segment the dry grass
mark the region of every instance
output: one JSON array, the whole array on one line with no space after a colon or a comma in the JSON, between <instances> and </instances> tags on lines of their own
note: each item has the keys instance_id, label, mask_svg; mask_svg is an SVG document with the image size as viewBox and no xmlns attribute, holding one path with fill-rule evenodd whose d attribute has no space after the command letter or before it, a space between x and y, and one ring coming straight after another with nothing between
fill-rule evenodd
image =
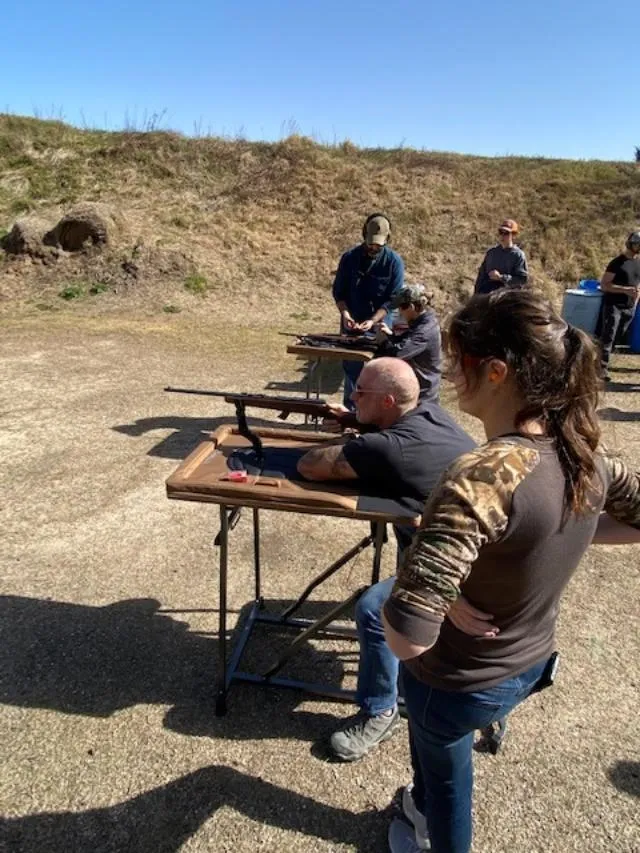
<instances>
[{"instance_id":1,"label":"dry grass","mask_svg":"<svg viewBox=\"0 0 640 853\"><path fill-rule=\"evenodd\" d=\"M86 317L72 311L43 316L25 314L2 322L0 408L3 496L0 553L4 579L0 608L0 723L4 731L0 839L10 853L171 853L181 850L191 853L384 853L388 803L397 788L408 780L409 756L403 733L358 765L340 766L316 758L312 749L350 709L290 692L234 687L227 718L215 719L212 707L217 607L214 509L203 505L168 502L162 483L201 434L231 413L220 401L165 395L161 389L168 382L257 390L273 382L298 383L297 364L284 354L285 340L268 327L220 338L224 328L197 317L117 314ZM638 598L638 565L634 549L593 548L565 596L558 643L564 655L559 682L514 715L510 739L500 757L476 756L476 850L491 853L638 853ZM263 519L265 591L269 601L289 600L321 566L361 535L360 523L268 512ZM619 380L603 402L610 438L636 466L640 463L638 387L640 358L617 359ZM351 683L356 663L352 646L314 642L303 650L298 669ZM251 597L251 533L245 518L232 534L231 608L238 613ZM313 608L342 597L368 576L366 559L324 588ZM252 646L251 663L262 664L272 655L271 638ZM385 571L391 571L393 554L385 554Z\"/></svg>"},{"instance_id":2,"label":"dry grass","mask_svg":"<svg viewBox=\"0 0 640 853\"><path fill-rule=\"evenodd\" d=\"M408 279L428 281L435 288L440 309L456 302L470 291L480 259L494 237L495 222L507 214L523 223L523 241L537 285L551 294L583 277L600 276L605 262L619 250L622 237L640 220L640 172L634 164L517 158L483 158L410 150L359 149L352 145L322 146L298 135L273 144L207 138L189 139L170 132L112 133L74 129L64 124L0 115L0 226L7 228L25 210L54 215L78 200L102 201L124 214L129 231L106 261L113 266L130 257L134 246L146 253L147 272L118 293L158 311L169 301L186 311L216 313L231 293L246 302L249 322L262 312L281 319L301 304L311 316L325 320L328 289L340 252L357 240L364 213L378 208L388 211L395 223L394 244L406 260ZM81 275L98 278L105 273L99 264L66 261L53 270L5 262L0 293L9 307L21 299L54 301L56 291L45 282ZM185 292L182 282L190 274L205 275L210 289L206 300ZM169 259L186 255L188 261L173 268Z\"/></svg>"}]
</instances>

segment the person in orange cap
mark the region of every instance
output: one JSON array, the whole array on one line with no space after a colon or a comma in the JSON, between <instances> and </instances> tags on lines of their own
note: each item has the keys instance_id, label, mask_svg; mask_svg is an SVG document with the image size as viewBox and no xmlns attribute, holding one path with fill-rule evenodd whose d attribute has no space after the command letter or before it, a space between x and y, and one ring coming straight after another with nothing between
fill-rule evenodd
<instances>
[{"instance_id":1,"label":"person in orange cap","mask_svg":"<svg viewBox=\"0 0 640 853\"><path fill-rule=\"evenodd\" d=\"M514 244L514 239L519 231L518 223L511 219L505 219L499 226L498 230L499 242L487 252L479 270L474 290L475 293L486 294L503 287L520 288L527 284L528 276L527 262L523 250Z\"/></svg>"}]
</instances>

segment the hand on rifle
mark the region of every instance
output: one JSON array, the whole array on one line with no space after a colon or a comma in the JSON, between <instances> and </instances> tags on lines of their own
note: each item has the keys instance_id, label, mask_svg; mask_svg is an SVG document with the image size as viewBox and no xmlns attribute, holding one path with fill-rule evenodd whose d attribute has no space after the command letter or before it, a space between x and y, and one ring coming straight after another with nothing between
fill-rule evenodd
<instances>
[{"instance_id":1,"label":"hand on rifle","mask_svg":"<svg viewBox=\"0 0 640 853\"><path fill-rule=\"evenodd\" d=\"M348 310L345 310L341 312L342 323L345 329L352 331L357 329L358 325L350 314Z\"/></svg>"},{"instance_id":2,"label":"hand on rifle","mask_svg":"<svg viewBox=\"0 0 640 853\"><path fill-rule=\"evenodd\" d=\"M325 418L323 421L323 426L326 424L328 431L352 432L356 432L357 422L354 413L342 404L328 403L328 408L335 417L333 418Z\"/></svg>"},{"instance_id":3,"label":"hand on rifle","mask_svg":"<svg viewBox=\"0 0 640 853\"><path fill-rule=\"evenodd\" d=\"M372 319L366 320L359 323L355 324L356 329L362 332L366 332L370 330L374 325L374 323Z\"/></svg>"},{"instance_id":4,"label":"hand on rifle","mask_svg":"<svg viewBox=\"0 0 640 853\"><path fill-rule=\"evenodd\" d=\"M375 327L375 342L378 344L384 343L388 337L393 334L392 329L385 323L382 321L377 323Z\"/></svg>"},{"instance_id":5,"label":"hand on rifle","mask_svg":"<svg viewBox=\"0 0 640 853\"><path fill-rule=\"evenodd\" d=\"M464 596L459 596L447 613L447 618L460 630L466 634L475 637L479 637L487 639L495 638L499 632L499 628L491 623L493 616L476 608L468 602Z\"/></svg>"},{"instance_id":6,"label":"hand on rifle","mask_svg":"<svg viewBox=\"0 0 640 853\"><path fill-rule=\"evenodd\" d=\"M340 423L339 416L349 412L349 410L344 406L340 404L328 403L327 406L332 413L335 413L336 417L325 417L322 421L322 425L325 430L329 432L342 432L342 427Z\"/></svg>"}]
</instances>

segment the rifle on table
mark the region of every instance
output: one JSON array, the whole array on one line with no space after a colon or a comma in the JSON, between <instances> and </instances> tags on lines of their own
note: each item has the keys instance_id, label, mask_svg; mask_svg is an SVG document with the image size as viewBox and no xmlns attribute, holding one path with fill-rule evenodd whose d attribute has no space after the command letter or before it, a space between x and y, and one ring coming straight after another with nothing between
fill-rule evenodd
<instances>
[{"instance_id":1,"label":"rifle on table","mask_svg":"<svg viewBox=\"0 0 640 853\"><path fill-rule=\"evenodd\" d=\"M273 395L236 393L166 386L164 390L168 392L218 397L235 406L239 432L250 441L259 460L263 460L264 454L260 438L252 432L247 423L246 407L260 408L279 412L279 419L284 420L292 413L307 415L317 419L322 418L336 420L342 430L351 427L363 431L363 426L358 423L354 413L350 412L335 412L325 400Z\"/></svg>"},{"instance_id":2,"label":"rifle on table","mask_svg":"<svg viewBox=\"0 0 640 853\"><path fill-rule=\"evenodd\" d=\"M371 336L363 334L358 335L336 334L311 334L297 335L297 343L305 345L329 348L334 348L351 349L363 351L375 352L379 346Z\"/></svg>"}]
</instances>

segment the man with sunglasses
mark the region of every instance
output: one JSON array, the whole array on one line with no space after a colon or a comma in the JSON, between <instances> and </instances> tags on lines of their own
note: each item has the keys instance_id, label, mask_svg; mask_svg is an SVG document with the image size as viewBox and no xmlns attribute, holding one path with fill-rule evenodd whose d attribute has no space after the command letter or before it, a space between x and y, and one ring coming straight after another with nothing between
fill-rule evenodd
<instances>
[{"instance_id":1,"label":"man with sunglasses","mask_svg":"<svg viewBox=\"0 0 640 853\"><path fill-rule=\"evenodd\" d=\"M370 361L363 369L352 392L358 423L375 426L379 430L355 437L346 436L308 451L298 462L298 472L307 479L315 481L358 480L368 493L396 500L420 514L427 498L443 472L457 457L475 447L475 442L437 403L419 402L419 384L413 369L401 359L381 357ZM361 710L330 737L329 748L334 757L347 762L360 759L374 747L390 738L400 725L397 703L398 661L387 646L382 621L382 609L395 581L392 577L369 588L357 602L355 614L360 643L360 660L356 698ZM460 597L449 612L449 618L459 629L474 636L492 636L491 616L478 611ZM399 560L405 548L410 544L414 528L395 527Z\"/></svg>"},{"instance_id":2,"label":"man with sunglasses","mask_svg":"<svg viewBox=\"0 0 640 853\"><path fill-rule=\"evenodd\" d=\"M475 286L474 293L486 294L503 287L517 288L526 286L528 279L528 273L526 257L522 249L514 244L514 239L519 231L518 223L511 219L505 219L498 228L499 243L487 252L479 270Z\"/></svg>"},{"instance_id":3,"label":"man with sunglasses","mask_svg":"<svg viewBox=\"0 0 640 853\"><path fill-rule=\"evenodd\" d=\"M401 257L387 245L391 234L391 225L389 219L381 213L373 213L365 220L362 231L362 242L344 253L340 260L332 290L332 294L340 315L340 332L347 334L361 334L369 331L379 322L385 319L392 297L403 284L404 266ZM362 362L344 360L344 405L353 411L351 394L362 367Z\"/></svg>"},{"instance_id":4,"label":"man with sunglasses","mask_svg":"<svg viewBox=\"0 0 640 853\"><path fill-rule=\"evenodd\" d=\"M398 310L404 327L402 331L396 333L383 322L377 325L376 336L377 349L375 357L396 357L408 363L415 372L420 387L419 400L438 403L441 377L441 334L438 319L434 311L430 306L432 296L422 284L405 285L396 293L391 302L391 307Z\"/></svg>"}]
</instances>

